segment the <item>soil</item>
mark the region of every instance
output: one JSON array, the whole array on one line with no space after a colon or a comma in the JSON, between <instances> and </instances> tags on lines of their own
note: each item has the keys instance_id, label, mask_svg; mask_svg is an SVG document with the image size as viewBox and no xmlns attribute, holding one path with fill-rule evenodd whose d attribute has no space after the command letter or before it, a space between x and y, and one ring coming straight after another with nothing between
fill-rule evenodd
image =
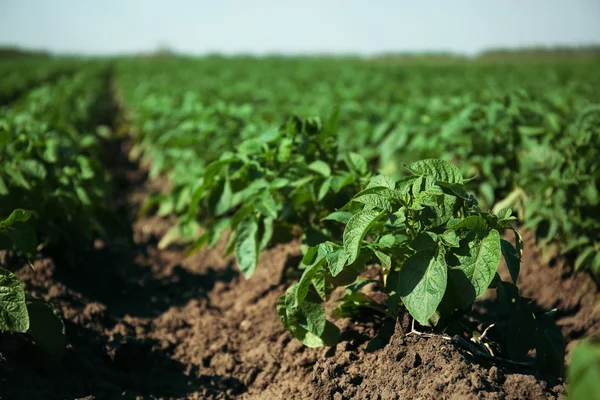
<instances>
[{"instance_id":1,"label":"soil","mask_svg":"<svg viewBox=\"0 0 600 400\"><path fill-rule=\"evenodd\" d=\"M295 241L270 248L261 255L256 274L247 282L240 274L232 258L223 256L224 242L186 259L183 246L177 244L159 252L157 243L173 221L156 217L135 218L145 196L164 187L165 181L147 182L144 169L127 160L128 142L120 142L114 153L111 169L116 190L115 205L131 224L135 244L131 248L124 240L109 244L98 242L95 251L80 260L78 268L64 268L54 257L42 256L35 262L35 269L25 267L17 271L28 293L50 302L64 318L69 345L60 363L50 361L20 335L0 335L0 399L304 399L481 399L564 398L564 382L549 383L532 370L494 363L476 356L442 337L430 338L410 335L410 319L405 315L395 322L367 315L355 320L336 320L343 333L339 344L332 348L310 349L304 347L282 328L275 311L275 303L289 285L288 273L298 262L300 243ZM547 308L558 308L558 321L570 349L582 336L600 332L600 297L595 282L585 274L571 275L559 261L544 263L530 235L526 235L525 255L519 284L523 293ZM377 295L377 286L369 288Z\"/></svg>"}]
</instances>

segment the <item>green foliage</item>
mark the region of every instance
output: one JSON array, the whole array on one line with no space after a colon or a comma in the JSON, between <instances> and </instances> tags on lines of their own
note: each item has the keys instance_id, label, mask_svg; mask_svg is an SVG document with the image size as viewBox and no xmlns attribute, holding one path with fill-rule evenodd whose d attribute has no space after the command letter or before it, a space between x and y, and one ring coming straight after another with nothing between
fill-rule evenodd
<instances>
[{"instance_id":1,"label":"green foliage","mask_svg":"<svg viewBox=\"0 0 600 400\"><path fill-rule=\"evenodd\" d=\"M35 213L36 219L22 229L34 229L49 244L62 246L69 245L73 248L90 246L94 238L107 233L105 228L115 225L106 201L109 194L108 177L99 160L101 153L101 144L95 132L98 113L104 110L106 99L103 94L107 71L104 66L93 64L71 77L64 77L55 82L43 85L30 92L19 102L9 107L0 108L0 210L27 209Z\"/></svg>"},{"instance_id":2,"label":"green foliage","mask_svg":"<svg viewBox=\"0 0 600 400\"><path fill-rule=\"evenodd\" d=\"M497 271L503 253L509 256L508 263L513 280L517 280L522 246L520 236L511 224L511 210L504 210L497 214L480 210L473 196L464 191L462 174L456 167L444 161L429 159L406 166L413 174L397 181L380 176L373 178L365 189L356 194L343 208L353 215L346 222L341 244L334 239L310 248L306 253L299 268L305 270L299 281L278 302L278 312L285 327L307 346L323 345L333 341L335 330L324 328L326 323L312 324L324 318L323 301L327 300L336 287L349 285L337 315L347 315L359 305L381 310L356 289L359 276L367 264L376 263L382 267L389 296L387 314L395 316L401 303L421 325L442 327L454 317L469 310L476 299L492 286L498 287L512 320L507 345L509 357L516 360L525 359L531 346L535 346L537 363L542 372L556 376L561 374L564 355L564 345L560 332L548 315L533 312L527 300L520 297L513 284L499 282ZM517 247L499 237L503 231L514 231ZM507 300L505 293L516 294L512 300Z\"/></svg>"},{"instance_id":3,"label":"green foliage","mask_svg":"<svg viewBox=\"0 0 600 400\"><path fill-rule=\"evenodd\" d=\"M235 152L225 152L220 158L207 166L191 196L191 203L184 224L194 217L200 218L205 231L191 247L194 251L205 243L214 244L222 234L231 229L229 249L235 252L240 268L246 277L251 276L256 267L259 253L285 233L294 231L298 227L306 234L305 241L309 243L317 237L325 237L338 227L323 218L350 198L351 193L364 185L370 177L365 159L355 153L338 153L336 131L328 128L336 124L337 115L335 111L326 124L322 125L319 119L310 118L304 119L292 118L277 131L270 131L258 137L241 143Z\"/></svg>"},{"instance_id":4,"label":"green foliage","mask_svg":"<svg viewBox=\"0 0 600 400\"><path fill-rule=\"evenodd\" d=\"M599 383L600 381L600 338L596 337L592 337L581 342L574 350L572 355L568 373L568 396L569 400L596 400L600 399Z\"/></svg>"},{"instance_id":5,"label":"green foliage","mask_svg":"<svg viewBox=\"0 0 600 400\"><path fill-rule=\"evenodd\" d=\"M4 268L0 267L0 331L19 333L26 333L39 345L43 348L53 357L58 359L64 350L66 343L63 320L55 313L51 306L42 300L27 297L20 281L13 273ZM17 209L12 212L10 216L0 222L0 251L15 251L27 256L31 265L35 257L37 250L37 235L31 224L32 211Z\"/></svg>"},{"instance_id":6,"label":"green foliage","mask_svg":"<svg viewBox=\"0 0 600 400\"><path fill-rule=\"evenodd\" d=\"M25 300L25 294L21 283L18 278L9 271L0 267L0 331L4 331L24 333L29 329L29 317Z\"/></svg>"}]
</instances>

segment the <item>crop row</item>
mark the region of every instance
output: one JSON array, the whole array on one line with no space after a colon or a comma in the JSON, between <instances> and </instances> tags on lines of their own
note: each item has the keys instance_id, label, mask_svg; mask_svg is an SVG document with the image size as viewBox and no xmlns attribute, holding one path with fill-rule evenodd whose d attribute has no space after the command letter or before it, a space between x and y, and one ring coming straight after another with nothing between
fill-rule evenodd
<instances>
[{"instance_id":1,"label":"crop row","mask_svg":"<svg viewBox=\"0 0 600 400\"><path fill-rule=\"evenodd\" d=\"M189 253L228 235L227 253L235 253L241 271L249 278L258 266L259 252L278 241L301 235L303 242L302 278L279 300L278 309L283 325L307 346L334 344L339 331L326 318L323 303L337 286L345 286L346 293L336 312L338 316L351 316L364 307L392 316L405 308L420 325L443 329L469 308L487 288L495 288L510 327L500 354L523 363L531 349L536 349L538 368L550 375L561 374L564 353L562 339L549 314L537 310L516 288L522 246L518 232L512 225L511 206L517 208L522 221L535 228L542 243L561 243L563 251L577 254L575 266L600 269L600 258L596 255L598 216L591 213L598 203L596 93L599 81L584 76L585 65L556 65L541 76L532 75L538 71L525 65L516 70L507 67L394 69L353 60L347 63L329 60L205 60L125 61L118 66L117 87L135 133L133 154L151 166L151 176L168 175L174 189L149 199L146 210L158 205L159 215L177 214L178 222L160 243L164 246L179 236L190 242ZM387 305L378 304L359 290L370 281L359 278L366 265L375 263L383 267L383 287L390 297ZM496 272L502 255L507 262L513 282L502 282ZM325 115L336 104L328 119L285 117L294 111ZM504 230L515 231L514 245L499 237ZM431 156L452 161L457 167ZM465 190L475 190L476 199Z\"/></svg>"},{"instance_id":2,"label":"crop row","mask_svg":"<svg viewBox=\"0 0 600 400\"><path fill-rule=\"evenodd\" d=\"M171 193L153 198L160 204L160 214L176 213L181 217L190 203L194 187L207 165L241 140L251 139L278 129L288 115L327 115L334 104L340 108L339 150L361 154L371 168L398 179L403 175L403 163L434 157L452 161L470 176L476 176L476 190L481 206L497 210L509 206L518 211L521 223L536 231L539 243L551 250L557 248L572 260L575 269L590 268L600 276L599 237L600 219L594 211L599 205L599 127L600 75L589 73L590 63L559 63L544 65L403 66L377 65L357 60L214 59L130 60L119 64L118 85L134 128L140 132L134 151L151 164L151 176L167 174L174 186ZM188 219L181 218L184 236L194 235Z\"/></svg>"},{"instance_id":3,"label":"crop row","mask_svg":"<svg viewBox=\"0 0 600 400\"><path fill-rule=\"evenodd\" d=\"M66 59L18 59L16 60L4 60L0 65L0 78L2 81L0 88L0 105L4 105L15 100L20 96L36 86L40 85L64 75L73 74L84 62Z\"/></svg>"},{"instance_id":4,"label":"crop row","mask_svg":"<svg viewBox=\"0 0 600 400\"><path fill-rule=\"evenodd\" d=\"M107 100L108 69L106 65L91 63L74 74L37 87L24 95L20 101L0 109L0 218L0 249L5 255L5 263L0 270L0 330L28 334L55 357L64 349L64 326L49 305L24 293L22 284L11 271L16 253L24 254L32 264L39 248L60 252L64 255L71 255L91 246L95 238L104 236L111 216L106 204L109 191L108 179L100 160L102 147L96 129Z\"/></svg>"}]
</instances>

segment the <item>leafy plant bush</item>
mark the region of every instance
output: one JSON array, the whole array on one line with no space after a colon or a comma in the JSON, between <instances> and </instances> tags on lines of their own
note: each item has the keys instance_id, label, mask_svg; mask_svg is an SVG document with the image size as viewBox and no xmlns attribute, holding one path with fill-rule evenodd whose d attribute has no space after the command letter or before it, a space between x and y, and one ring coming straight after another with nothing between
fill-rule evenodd
<instances>
[{"instance_id":1,"label":"leafy plant bush","mask_svg":"<svg viewBox=\"0 0 600 400\"><path fill-rule=\"evenodd\" d=\"M513 292L516 287L501 282L496 270L504 256L512 279L515 283L519 275L522 244L519 233L510 223L515 219L508 208L496 214L479 209L475 198L464 190L465 180L457 167L443 160L429 159L410 164L407 168L413 174L397 181L381 175L373 178L365 189L356 194L349 203L331 216L345 225L341 243L334 238L309 249L304 255L300 268L304 269L302 277L279 299L277 307L282 323L297 338L307 346L333 345L337 340L340 331L326 319L323 303L337 286L346 286L347 293L338 309L347 311L360 306L378 307L375 302L359 292L364 283L359 277L367 264L376 263L382 267L386 291L389 295L386 313L395 317L400 306L405 307L413 318L421 325L440 328L470 309L475 300L491 287L496 287L502 294L501 298L506 299L509 293L514 296L514 301L508 301L511 315L520 316L512 325L520 328L523 321L531 322L532 332L524 328L515 333L518 337L508 341L508 354L514 358L522 358L523 335L535 334L559 349L563 346L561 334L544 321L539 327L528 302ZM501 237L504 231L514 232L516 246ZM538 350L538 365L555 355ZM562 366L564 349L553 360Z\"/></svg>"},{"instance_id":2,"label":"leafy plant bush","mask_svg":"<svg viewBox=\"0 0 600 400\"><path fill-rule=\"evenodd\" d=\"M100 66L91 65L74 76L40 87L33 91L20 103L0 110L0 210L27 209L34 211L38 217L31 223L44 240L55 245L71 244L75 248L89 246L95 237L106 235L106 228L117 226L115 220L105 201L110 192L107 173L99 160L101 153L101 143L95 132L97 117L96 112L105 100L102 96L106 70Z\"/></svg>"},{"instance_id":3,"label":"leafy plant bush","mask_svg":"<svg viewBox=\"0 0 600 400\"><path fill-rule=\"evenodd\" d=\"M64 350L66 340L63 322L50 305L43 301L26 295L21 282L14 274L7 269L0 267L0 331L16 333L26 333L39 345L43 347L51 356L58 358ZM9 252L15 251L28 257L30 264L35 257L37 244L36 232L29 223L32 213L26 210L16 209L8 217L0 222L0 251Z\"/></svg>"},{"instance_id":4,"label":"leafy plant bush","mask_svg":"<svg viewBox=\"0 0 600 400\"><path fill-rule=\"evenodd\" d=\"M213 244L227 229L231 230L227 252L235 252L241 271L249 278L256 268L259 253L270 244L282 237L290 237L290 232L304 235L305 243L311 243L339 231L339 227L327 220L322 220L331 210L344 204L356 190L364 186L370 177L369 168L364 158L355 153L342 153L338 151L337 133L338 113L334 112L324 126L318 118L292 118L277 131L270 131L259 137L242 142L237 148L235 153L225 153L216 161L208 165L197 187L193 190L187 221L196 216L200 218L205 231L191 246L190 252L206 243Z\"/></svg>"}]
</instances>

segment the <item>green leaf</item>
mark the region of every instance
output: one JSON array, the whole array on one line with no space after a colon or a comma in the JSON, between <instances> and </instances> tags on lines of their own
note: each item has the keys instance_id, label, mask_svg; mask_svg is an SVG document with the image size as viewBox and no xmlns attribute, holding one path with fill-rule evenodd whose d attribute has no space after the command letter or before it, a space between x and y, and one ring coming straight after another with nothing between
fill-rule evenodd
<instances>
[{"instance_id":1,"label":"green leaf","mask_svg":"<svg viewBox=\"0 0 600 400\"><path fill-rule=\"evenodd\" d=\"M328 137L337 135L339 128L339 121L340 107L336 105L332 110L330 115L322 130L319 134L319 139L324 140Z\"/></svg>"},{"instance_id":2,"label":"green leaf","mask_svg":"<svg viewBox=\"0 0 600 400\"><path fill-rule=\"evenodd\" d=\"M2 221L0 221L0 230L4 230L11 226L17 222L25 222L29 220L32 216L32 212L28 210L16 209L11 213L9 217Z\"/></svg>"},{"instance_id":3,"label":"green leaf","mask_svg":"<svg viewBox=\"0 0 600 400\"><path fill-rule=\"evenodd\" d=\"M322 335L325 329L326 324L326 320L325 311L322 303L309 301L304 301L299 307L306 319L306 323L301 323L301 326L305 328L309 332L318 337Z\"/></svg>"},{"instance_id":4,"label":"green leaf","mask_svg":"<svg viewBox=\"0 0 600 400\"><path fill-rule=\"evenodd\" d=\"M273 219L277 218L278 210L278 206L276 202L271 193L265 190L258 198L255 204L256 210L260 212L263 215L269 218L273 218Z\"/></svg>"},{"instance_id":5,"label":"green leaf","mask_svg":"<svg viewBox=\"0 0 600 400\"><path fill-rule=\"evenodd\" d=\"M353 215L353 213L345 211L335 211L322 219L323 221L327 220L336 221L345 224L347 224L350 219Z\"/></svg>"},{"instance_id":6,"label":"green leaf","mask_svg":"<svg viewBox=\"0 0 600 400\"><path fill-rule=\"evenodd\" d=\"M474 300L480 296L487 290L495 275L500 262L501 252L500 237L499 232L495 230L491 230L485 238L479 242L475 239L468 242L466 251L461 251L463 247L453 252L460 264L456 265L450 265L451 270L450 272L452 284L457 292L460 296L462 306L465 310L472 304Z\"/></svg>"},{"instance_id":7,"label":"green leaf","mask_svg":"<svg viewBox=\"0 0 600 400\"><path fill-rule=\"evenodd\" d=\"M267 248L270 243L273 236L274 228L274 219L270 218L264 218L263 221L263 231L261 240L259 246L259 251L262 251Z\"/></svg>"},{"instance_id":8,"label":"green leaf","mask_svg":"<svg viewBox=\"0 0 600 400\"><path fill-rule=\"evenodd\" d=\"M456 233L456 231L452 230L446 230L442 235L441 237L442 241L446 246L451 247L460 247L460 238Z\"/></svg>"},{"instance_id":9,"label":"green leaf","mask_svg":"<svg viewBox=\"0 0 600 400\"><path fill-rule=\"evenodd\" d=\"M446 227L448 229L452 229L456 230L460 229L479 230L486 230L488 227L487 221L482 217L478 215L473 216L469 216L459 221L449 221Z\"/></svg>"},{"instance_id":10,"label":"green leaf","mask_svg":"<svg viewBox=\"0 0 600 400\"><path fill-rule=\"evenodd\" d=\"M332 180L332 177L327 177L323 182L320 187L317 198L318 202L319 201L323 200L327 194L330 188Z\"/></svg>"},{"instance_id":11,"label":"green leaf","mask_svg":"<svg viewBox=\"0 0 600 400\"><path fill-rule=\"evenodd\" d=\"M331 169L328 164L323 161L319 160L316 160L308 165L308 169L321 175L326 178L328 178L331 174Z\"/></svg>"},{"instance_id":12,"label":"green leaf","mask_svg":"<svg viewBox=\"0 0 600 400\"><path fill-rule=\"evenodd\" d=\"M427 324L428 320L433 316L445 293L447 285L447 268L443 261L443 257L437 257L433 251L422 251L415 254L407 259L402 266L398 274L397 281L397 291L406 307L412 316L421 324Z\"/></svg>"},{"instance_id":13,"label":"green leaf","mask_svg":"<svg viewBox=\"0 0 600 400\"><path fill-rule=\"evenodd\" d=\"M369 181L369 182L366 189L372 188L375 187L385 187L389 189L394 190L395 188L396 182L390 177L386 175L378 175L374 177Z\"/></svg>"},{"instance_id":14,"label":"green leaf","mask_svg":"<svg viewBox=\"0 0 600 400\"><path fill-rule=\"evenodd\" d=\"M361 175L367 174L368 166L366 160L360 154L353 152L349 152L347 159L347 163L350 169L357 171Z\"/></svg>"},{"instance_id":15,"label":"green leaf","mask_svg":"<svg viewBox=\"0 0 600 400\"><path fill-rule=\"evenodd\" d=\"M344 250L340 249L333 252L327 254L326 257L330 273L334 277L338 275L343 269L346 264L348 257L347 253Z\"/></svg>"},{"instance_id":16,"label":"green leaf","mask_svg":"<svg viewBox=\"0 0 600 400\"><path fill-rule=\"evenodd\" d=\"M501 238L501 248L502 254L506 262L512 280L516 285L520 270L520 266L521 260L519 255L513 244Z\"/></svg>"},{"instance_id":17,"label":"green leaf","mask_svg":"<svg viewBox=\"0 0 600 400\"><path fill-rule=\"evenodd\" d=\"M390 202L385 196L378 194L366 194L353 198L352 202L353 201L358 202L367 205L386 211L391 211L392 207Z\"/></svg>"},{"instance_id":18,"label":"green leaf","mask_svg":"<svg viewBox=\"0 0 600 400\"><path fill-rule=\"evenodd\" d=\"M584 248L580 254L578 256L575 261L575 266L574 264L575 271L578 271L584 267L589 259L593 256L595 251L593 247L591 246L587 246L589 247Z\"/></svg>"},{"instance_id":19,"label":"green leaf","mask_svg":"<svg viewBox=\"0 0 600 400\"><path fill-rule=\"evenodd\" d=\"M348 254L348 263L351 264L357 259L361 243L368 231L375 222L385 214L383 213L371 210L363 210L353 215L348 222L343 233L343 244L345 252Z\"/></svg>"},{"instance_id":20,"label":"green leaf","mask_svg":"<svg viewBox=\"0 0 600 400\"><path fill-rule=\"evenodd\" d=\"M297 306L302 303L308 294L309 288L312 281L316 274L321 271L323 267L327 260L325 255L323 255L318 257L316 262L305 269L301 278L298 284L296 292L296 296L294 305Z\"/></svg>"},{"instance_id":21,"label":"green leaf","mask_svg":"<svg viewBox=\"0 0 600 400\"><path fill-rule=\"evenodd\" d=\"M230 180L225 178L223 186L223 190L215 206L215 215L220 216L224 214L230 210L232 206L233 195Z\"/></svg>"},{"instance_id":22,"label":"green leaf","mask_svg":"<svg viewBox=\"0 0 600 400\"><path fill-rule=\"evenodd\" d=\"M59 359L64 352L66 344L65 327L63 322L54 309L49 304L42 300L36 299L30 299L26 302L30 320L30 326L28 332L36 344L43 348L45 351L55 359Z\"/></svg>"},{"instance_id":23,"label":"green leaf","mask_svg":"<svg viewBox=\"0 0 600 400\"><path fill-rule=\"evenodd\" d=\"M452 184L463 184L463 177L459 169L455 166L446 161L437 159L428 159L411 163L408 167L411 171L418 175L422 175L431 176L441 182Z\"/></svg>"},{"instance_id":24,"label":"green leaf","mask_svg":"<svg viewBox=\"0 0 600 400\"><path fill-rule=\"evenodd\" d=\"M248 217L239 224L236 231L235 248L236 257L240 269L246 278L253 276L258 260L258 239L257 241L258 225L254 217Z\"/></svg>"},{"instance_id":25,"label":"green leaf","mask_svg":"<svg viewBox=\"0 0 600 400\"><path fill-rule=\"evenodd\" d=\"M0 268L0 331L5 331L23 333L29 329L30 323L29 317L25 300L25 295L22 284L16 276L7 270Z\"/></svg>"},{"instance_id":26,"label":"green leaf","mask_svg":"<svg viewBox=\"0 0 600 400\"><path fill-rule=\"evenodd\" d=\"M390 234L386 234L379 239L378 244L379 246L386 247L388 248L393 246L395 242L395 238L394 235Z\"/></svg>"},{"instance_id":27,"label":"green leaf","mask_svg":"<svg viewBox=\"0 0 600 400\"><path fill-rule=\"evenodd\" d=\"M85 157L80 155L76 159L81 171L81 175L82 179L86 180L93 179L95 175L95 173L91 164L88 158Z\"/></svg>"},{"instance_id":28,"label":"green leaf","mask_svg":"<svg viewBox=\"0 0 600 400\"><path fill-rule=\"evenodd\" d=\"M568 396L569 400L600 400L600 392L597 385L600 381L600 337L592 337L579 343L573 352L571 357L571 361L568 372Z\"/></svg>"},{"instance_id":29,"label":"green leaf","mask_svg":"<svg viewBox=\"0 0 600 400\"><path fill-rule=\"evenodd\" d=\"M374 254L375 254L378 259L383 270L385 270L389 271L391 268L391 257L385 253L379 250L375 249L373 249Z\"/></svg>"}]
</instances>

